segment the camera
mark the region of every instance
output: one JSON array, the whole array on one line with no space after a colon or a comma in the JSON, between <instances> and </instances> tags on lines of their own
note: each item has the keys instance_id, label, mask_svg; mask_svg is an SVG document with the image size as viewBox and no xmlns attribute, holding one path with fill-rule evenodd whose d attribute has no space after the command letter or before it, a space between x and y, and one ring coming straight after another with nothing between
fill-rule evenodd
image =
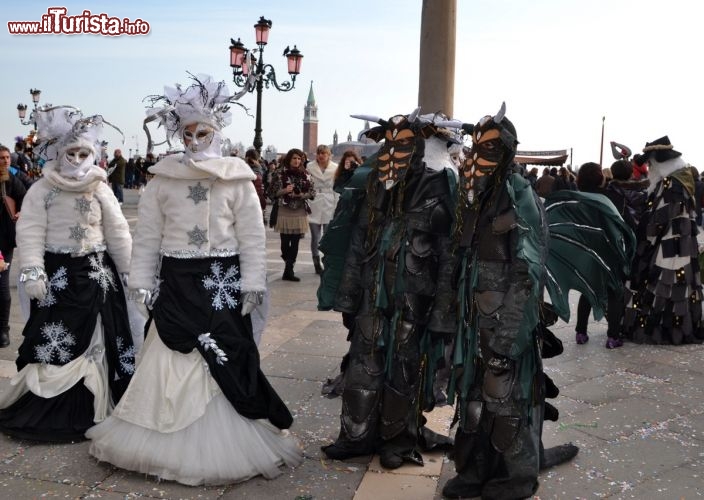
<instances>
[{"instance_id":1,"label":"camera","mask_svg":"<svg viewBox=\"0 0 704 500\"><path fill-rule=\"evenodd\" d=\"M350 168L352 169L356 169L359 165L356 161L351 161L350 164Z\"/></svg>"}]
</instances>

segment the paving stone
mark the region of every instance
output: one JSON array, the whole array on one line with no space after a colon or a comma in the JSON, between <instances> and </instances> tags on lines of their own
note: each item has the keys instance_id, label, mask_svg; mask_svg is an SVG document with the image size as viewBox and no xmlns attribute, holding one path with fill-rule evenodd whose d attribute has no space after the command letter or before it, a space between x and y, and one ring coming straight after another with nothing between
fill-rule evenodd
<instances>
[{"instance_id":1,"label":"paving stone","mask_svg":"<svg viewBox=\"0 0 704 500\"><path fill-rule=\"evenodd\" d=\"M322 452L320 448L335 441L338 436L340 428L340 424L339 417L334 417L324 414L318 414L305 413L295 417L293 425L290 430L295 437L301 441L304 451L306 457L312 459L327 459Z\"/></svg>"},{"instance_id":2,"label":"paving stone","mask_svg":"<svg viewBox=\"0 0 704 500\"><path fill-rule=\"evenodd\" d=\"M267 480L260 477L254 478L244 483L231 486L220 498L224 500L237 499L254 499L291 500L299 498L349 500L353 498L366 470L364 465L306 459L302 465L294 469L288 469L280 476L272 480Z\"/></svg>"},{"instance_id":3,"label":"paving stone","mask_svg":"<svg viewBox=\"0 0 704 500\"><path fill-rule=\"evenodd\" d=\"M669 430L687 437L701 441L704 441L704 413L694 414L678 417L669 422ZM704 452L700 455L704 458Z\"/></svg>"},{"instance_id":4,"label":"paving stone","mask_svg":"<svg viewBox=\"0 0 704 500\"><path fill-rule=\"evenodd\" d=\"M559 424L562 428L569 427L579 429L588 434L608 440L630 435L638 430L658 425L676 416L676 409L667 405L661 405L647 399L639 397L631 397L626 399L603 405L561 420Z\"/></svg>"},{"instance_id":5,"label":"paving stone","mask_svg":"<svg viewBox=\"0 0 704 500\"><path fill-rule=\"evenodd\" d=\"M539 488L535 498L546 499L587 498L586 492L589 492L589 497L602 498L612 493L616 489L605 478L593 473L593 463L597 461L601 450L607 443L603 440L589 435L576 428L570 428L551 431L552 424L543 429L543 443L546 448L570 442L579 447L579 451L576 457L571 461L543 471L539 475Z\"/></svg>"},{"instance_id":6,"label":"paving stone","mask_svg":"<svg viewBox=\"0 0 704 500\"><path fill-rule=\"evenodd\" d=\"M687 385L679 383L665 385L660 391L652 387L645 390L641 393L642 396L653 400L656 404L669 406L675 409L675 413L681 414L690 411L700 411L704 410L703 402L704 400L704 380L699 380L695 383Z\"/></svg>"},{"instance_id":7,"label":"paving stone","mask_svg":"<svg viewBox=\"0 0 704 500\"><path fill-rule=\"evenodd\" d=\"M433 497L437 486L437 479L430 477L413 475L397 474L381 474L371 472L365 476L354 499L360 500L400 499L407 500L426 500Z\"/></svg>"},{"instance_id":8,"label":"paving stone","mask_svg":"<svg viewBox=\"0 0 704 500\"><path fill-rule=\"evenodd\" d=\"M307 354L314 354L324 356L329 356L342 358L347 352L349 348L349 344L346 340L347 334L347 329L338 321L327 321L317 320L310 323L299 335L280 346L278 350L280 352Z\"/></svg>"},{"instance_id":9,"label":"paving stone","mask_svg":"<svg viewBox=\"0 0 704 500\"><path fill-rule=\"evenodd\" d=\"M311 400L314 396L320 393L321 383L317 381L301 380L294 378L288 378L273 376L267 376L268 380L292 413L299 413L304 409L309 412Z\"/></svg>"},{"instance_id":10,"label":"paving stone","mask_svg":"<svg viewBox=\"0 0 704 500\"><path fill-rule=\"evenodd\" d=\"M321 382L330 377L334 377L339 370L340 359L336 357L283 353L278 351L271 354L261 361L261 369L267 376L282 377L286 377Z\"/></svg>"},{"instance_id":11,"label":"paving stone","mask_svg":"<svg viewBox=\"0 0 704 500\"><path fill-rule=\"evenodd\" d=\"M611 441L600 448L594 460L589 462L590 474L607 479L610 484L615 485L618 493L626 492L651 479L659 476L683 465L689 461L687 448L692 443L684 443L675 438L666 430L659 430L647 435L636 435L626 439Z\"/></svg>"},{"instance_id":12,"label":"paving stone","mask_svg":"<svg viewBox=\"0 0 704 500\"><path fill-rule=\"evenodd\" d=\"M27 449L34 445L32 442L17 439L9 437L4 434L0 433L0 460L4 462L11 459L15 456L24 454Z\"/></svg>"},{"instance_id":13,"label":"paving stone","mask_svg":"<svg viewBox=\"0 0 704 500\"><path fill-rule=\"evenodd\" d=\"M167 499L216 499L221 497L227 486L188 486L172 481L162 481L153 476L115 468L113 473L94 489L94 494L99 494L103 492L111 494L130 495L137 497L143 497Z\"/></svg>"},{"instance_id":14,"label":"paving stone","mask_svg":"<svg viewBox=\"0 0 704 500\"><path fill-rule=\"evenodd\" d=\"M666 498L679 499L684 499L697 498L703 496L703 491L704 477L700 469L683 466L663 473L656 477L643 482L635 487L631 490L621 492L620 498L627 498L640 499L655 498L662 499Z\"/></svg>"},{"instance_id":15,"label":"paving stone","mask_svg":"<svg viewBox=\"0 0 704 500\"><path fill-rule=\"evenodd\" d=\"M16 366L14 361L5 360L0 358L0 378L10 378L14 376L17 372Z\"/></svg>"},{"instance_id":16,"label":"paving stone","mask_svg":"<svg viewBox=\"0 0 704 500\"><path fill-rule=\"evenodd\" d=\"M10 457L5 458L0 465L0 471L17 476L45 480L65 484L69 484L92 487L102 481L112 473L113 469L109 464L99 464L88 452L89 442L81 442L70 444L32 444L26 447L18 447L18 453Z\"/></svg>"},{"instance_id":17,"label":"paving stone","mask_svg":"<svg viewBox=\"0 0 704 500\"><path fill-rule=\"evenodd\" d=\"M28 479L20 476L15 476L4 474L0 474L0 496L5 499L13 499L48 498L95 498L88 496L91 493L89 488L85 487L48 481Z\"/></svg>"},{"instance_id":18,"label":"paving stone","mask_svg":"<svg viewBox=\"0 0 704 500\"><path fill-rule=\"evenodd\" d=\"M570 398L561 393L557 398L546 400L551 404L556 407L559 412L558 421L562 420L565 418L594 408L595 406L588 403Z\"/></svg>"},{"instance_id":19,"label":"paving stone","mask_svg":"<svg viewBox=\"0 0 704 500\"><path fill-rule=\"evenodd\" d=\"M649 381L628 372L622 372L618 373L611 373L581 382L565 386L560 391L560 395L595 406L619 400L633 395L638 393L640 389L637 384L658 383Z\"/></svg>"}]
</instances>

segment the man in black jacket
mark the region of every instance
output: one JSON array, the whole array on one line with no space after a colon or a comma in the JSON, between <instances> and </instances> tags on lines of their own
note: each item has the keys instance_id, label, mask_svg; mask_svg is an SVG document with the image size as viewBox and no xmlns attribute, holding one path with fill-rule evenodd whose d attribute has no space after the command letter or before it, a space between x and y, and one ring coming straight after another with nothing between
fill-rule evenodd
<instances>
[{"instance_id":1,"label":"man in black jacket","mask_svg":"<svg viewBox=\"0 0 704 500\"><path fill-rule=\"evenodd\" d=\"M19 214L24 196L26 192L25 188L18 178L10 174L9 169L11 161L11 152L6 146L0 146L0 186L2 190L3 201L0 205L0 249L7 264L11 263L15 246L15 222ZM9 323L11 304L9 265L7 270L0 272L0 347L6 347L10 345L9 330Z\"/></svg>"}]
</instances>

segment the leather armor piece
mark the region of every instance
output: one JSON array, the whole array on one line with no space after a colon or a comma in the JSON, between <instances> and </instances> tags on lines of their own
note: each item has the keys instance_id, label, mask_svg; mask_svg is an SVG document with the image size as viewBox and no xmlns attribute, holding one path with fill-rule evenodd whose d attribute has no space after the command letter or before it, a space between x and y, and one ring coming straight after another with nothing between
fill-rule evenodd
<instances>
[{"instance_id":1,"label":"leather armor piece","mask_svg":"<svg viewBox=\"0 0 704 500\"><path fill-rule=\"evenodd\" d=\"M487 367L484 373L482 389L482 395L485 401L492 403L502 403L507 401L511 397L516 379L516 368L514 362L505 358L501 359L498 364L506 365L494 368L490 366L492 362L499 358L491 358L486 365Z\"/></svg>"},{"instance_id":2,"label":"leather armor piece","mask_svg":"<svg viewBox=\"0 0 704 500\"><path fill-rule=\"evenodd\" d=\"M519 433L521 426L521 420L519 417L505 416L494 416L491 434L491 442L495 450L502 453L508 450L510 446L514 443Z\"/></svg>"},{"instance_id":3,"label":"leather armor piece","mask_svg":"<svg viewBox=\"0 0 704 500\"><path fill-rule=\"evenodd\" d=\"M466 415L463 430L466 432L476 432L479 428L484 412L484 403L481 401L468 401L466 408Z\"/></svg>"},{"instance_id":4,"label":"leather armor piece","mask_svg":"<svg viewBox=\"0 0 704 500\"><path fill-rule=\"evenodd\" d=\"M384 440L388 440L392 439L400 434L406 429L414 431L417 425L416 413L414 409L416 405L415 394L415 387L408 387L410 394L406 394L388 385L384 385L383 396L381 424L381 436Z\"/></svg>"},{"instance_id":5,"label":"leather armor piece","mask_svg":"<svg viewBox=\"0 0 704 500\"><path fill-rule=\"evenodd\" d=\"M379 391L356 388L352 388L346 385L343 395L343 408L341 416L341 432L351 441L359 441L369 439L375 428L374 424L377 418L375 414L379 398Z\"/></svg>"}]
</instances>

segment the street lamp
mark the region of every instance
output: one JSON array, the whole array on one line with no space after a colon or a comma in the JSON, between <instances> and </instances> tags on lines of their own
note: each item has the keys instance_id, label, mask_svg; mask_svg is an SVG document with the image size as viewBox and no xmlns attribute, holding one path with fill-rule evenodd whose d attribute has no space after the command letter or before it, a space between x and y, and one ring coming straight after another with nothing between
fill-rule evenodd
<instances>
[{"instance_id":1,"label":"street lamp","mask_svg":"<svg viewBox=\"0 0 704 500\"><path fill-rule=\"evenodd\" d=\"M271 85L279 91L286 92L294 89L296 77L300 72L303 55L295 45L292 50L287 46L283 53L287 60L287 69L291 79L278 84L274 68L269 64L265 64L263 57L264 48L268 42L268 36L273 22L261 16L258 22L254 26L257 49L248 50L238 37L237 41L231 38L230 55L230 65L233 69L233 80L236 86L250 92L257 92L257 102L255 122L255 135L253 145L259 154L263 145L261 119L262 91Z\"/></svg>"},{"instance_id":2,"label":"street lamp","mask_svg":"<svg viewBox=\"0 0 704 500\"><path fill-rule=\"evenodd\" d=\"M33 125L35 131L37 127L36 122L36 114L38 107L39 99L40 101L41 90L37 89L30 89L30 93L32 97L33 105L34 106L28 120L25 120L28 105L21 103L17 105L18 116L22 125Z\"/></svg>"}]
</instances>

